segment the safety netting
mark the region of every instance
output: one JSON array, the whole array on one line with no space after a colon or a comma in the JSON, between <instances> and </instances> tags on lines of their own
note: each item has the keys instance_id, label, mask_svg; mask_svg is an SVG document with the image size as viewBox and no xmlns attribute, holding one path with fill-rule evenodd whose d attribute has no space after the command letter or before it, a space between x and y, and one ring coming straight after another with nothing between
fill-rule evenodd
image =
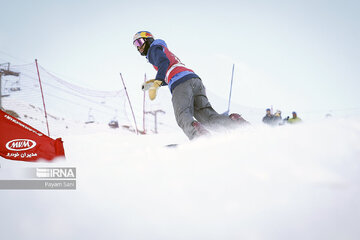
<instances>
[{"instance_id":1,"label":"safety netting","mask_svg":"<svg viewBox=\"0 0 360 240\"><path fill-rule=\"evenodd\" d=\"M58 76L40 65L36 66L36 62L22 65L2 66L2 69L8 70L15 74L2 75L2 93L1 104L3 109L25 122L43 132L47 133L48 127L52 136L58 136L70 131L85 131L90 129L115 128L123 127L133 129L134 127L132 123L125 91L124 89L108 91L95 90L75 84Z\"/></svg>"}]
</instances>

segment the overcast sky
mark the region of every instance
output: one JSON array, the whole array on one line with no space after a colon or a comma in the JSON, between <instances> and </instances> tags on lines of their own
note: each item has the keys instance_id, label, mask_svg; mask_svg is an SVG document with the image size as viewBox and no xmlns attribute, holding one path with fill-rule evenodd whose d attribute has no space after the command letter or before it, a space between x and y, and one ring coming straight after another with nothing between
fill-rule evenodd
<instances>
[{"instance_id":1,"label":"overcast sky","mask_svg":"<svg viewBox=\"0 0 360 240\"><path fill-rule=\"evenodd\" d=\"M330 110L354 108L356 112L360 112L359 82L360 66L360 29L360 2L355 1L174 1L34 1L1 1L0 62L10 61L14 64L33 62L36 57L43 67L78 85L101 90L121 88L119 72L123 74L132 98L141 100L142 95L140 88L145 73L151 78L155 77L155 72L145 58L140 56L132 44L132 37L138 30L147 30L152 32L156 38L164 39L170 48L188 67L192 69L202 78L207 89L227 99L229 88L232 64L236 63L233 94L233 100L242 105L261 108L265 108L271 105L285 111L297 110L299 115L318 111L323 115Z\"/></svg>"}]
</instances>

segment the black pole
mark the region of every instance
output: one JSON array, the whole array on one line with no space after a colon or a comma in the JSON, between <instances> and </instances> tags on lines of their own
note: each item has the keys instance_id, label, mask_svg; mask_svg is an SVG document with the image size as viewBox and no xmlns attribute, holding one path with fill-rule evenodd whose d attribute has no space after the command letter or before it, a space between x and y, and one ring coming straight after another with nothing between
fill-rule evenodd
<instances>
[{"instance_id":1,"label":"black pole","mask_svg":"<svg viewBox=\"0 0 360 240\"><path fill-rule=\"evenodd\" d=\"M136 120L134 112L132 106L127 90L126 86L121 73L120 74L120 75L124 88L127 98L129 103L133 118L135 126L135 131L137 135L139 134Z\"/></svg>"}]
</instances>

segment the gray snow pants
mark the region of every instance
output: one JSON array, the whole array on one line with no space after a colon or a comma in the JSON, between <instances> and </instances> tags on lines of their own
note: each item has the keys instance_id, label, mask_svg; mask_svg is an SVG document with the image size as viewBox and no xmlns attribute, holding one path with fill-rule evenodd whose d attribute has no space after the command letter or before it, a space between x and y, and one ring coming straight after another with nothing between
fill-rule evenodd
<instances>
[{"instance_id":1,"label":"gray snow pants","mask_svg":"<svg viewBox=\"0 0 360 240\"><path fill-rule=\"evenodd\" d=\"M222 115L217 113L212 107L206 95L205 88L202 82L199 78L192 78L182 83L175 87L172 93L172 101L175 115L177 123L188 137L190 140L197 136L197 131L192 125L194 118L204 126L215 127L217 126L232 127L234 126L234 122L227 116Z\"/></svg>"}]
</instances>

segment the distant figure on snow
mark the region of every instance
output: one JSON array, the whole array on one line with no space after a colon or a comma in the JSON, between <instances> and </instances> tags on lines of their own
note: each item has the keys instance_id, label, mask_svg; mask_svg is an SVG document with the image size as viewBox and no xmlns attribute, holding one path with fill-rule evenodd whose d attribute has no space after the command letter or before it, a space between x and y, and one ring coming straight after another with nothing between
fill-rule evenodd
<instances>
[{"instance_id":1,"label":"distant figure on snow","mask_svg":"<svg viewBox=\"0 0 360 240\"><path fill-rule=\"evenodd\" d=\"M292 112L292 116L294 116L287 121L287 122L291 124L294 124L302 122L302 120L298 117L296 112L294 112L296 111Z\"/></svg>"},{"instance_id":2,"label":"distant figure on snow","mask_svg":"<svg viewBox=\"0 0 360 240\"><path fill-rule=\"evenodd\" d=\"M273 124L273 120L274 116L271 114L271 110L269 109L270 108L266 109L266 114L263 118L262 121L266 124L271 125Z\"/></svg>"},{"instance_id":3,"label":"distant figure on snow","mask_svg":"<svg viewBox=\"0 0 360 240\"><path fill-rule=\"evenodd\" d=\"M288 115L287 117L283 119L281 123L278 125L283 125L287 124L290 117Z\"/></svg>"},{"instance_id":4,"label":"distant figure on snow","mask_svg":"<svg viewBox=\"0 0 360 240\"><path fill-rule=\"evenodd\" d=\"M282 123L281 111L279 110L277 110L273 117L273 124L276 125L281 125Z\"/></svg>"},{"instance_id":5,"label":"distant figure on snow","mask_svg":"<svg viewBox=\"0 0 360 240\"><path fill-rule=\"evenodd\" d=\"M249 123L236 113L225 116L217 113L212 107L206 95L205 88L201 80L198 75L184 65L169 49L165 41L158 39L155 40L152 34L146 31L141 31L136 33L133 39L133 43L141 55L146 57L149 62L153 65L157 72L155 79L148 81L142 85L142 89L149 92L149 98L153 101L156 97L158 88L167 84L172 94L172 102L176 120L179 125L190 140L210 133L203 126L223 126L232 128Z\"/></svg>"},{"instance_id":6,"label":"distant figure on snow","mask_svg":"<svg viewBox=\"0 0 360 240\"><path fill-rule=\"evenodd\" d=\"M326 119L332 118L332 114L331 113L327 113L325 116Z\"/></svg>"}]
</instances>

